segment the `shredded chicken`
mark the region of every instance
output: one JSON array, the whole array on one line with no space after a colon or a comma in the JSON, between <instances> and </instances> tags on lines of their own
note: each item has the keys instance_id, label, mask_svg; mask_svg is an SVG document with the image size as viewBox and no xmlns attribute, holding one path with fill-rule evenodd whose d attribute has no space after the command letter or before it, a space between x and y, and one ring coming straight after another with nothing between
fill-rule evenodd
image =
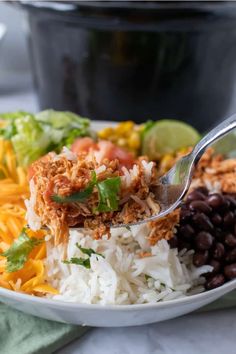
<instances>
[{"instance_id":1,"label":"shredded chicken","mask_svg":"<svg viewBox=\"0 0 236 354\"><path fill-rule=\"evenodd\" d=\"M177 209L164 217L156 220L149 223L151 230L151 232L148 238L148 240L151 245L155 245L159 240L164 239L168 240L173 237L175 229L175 228L179 222L180 210L181 209Z\"/></svg>"},{"instance_id":2,"label":"shredded chicken","mask_svg":"<svg viewBox=\"0 0 236 354\"><path fill-rule=\"evenodd\" d=\"M81 152L75 159L68 159L64 154L60 155L51 154L47 157L34 163L32 167L33 171L33 177L36 199L35 204L33 207L35 214L40 217L42 225L48 226L55 237L56 244L66 239L69 231L69 227L87 227L95 230L94 237L99 238L105 234L109 234L109 228L110 224L135 222L160 210L159 206L154 199L151 189L156 183L157 179L156 174L157 174L154 162L149 163L142 158L137 161L131 170L121 166L118 160L114 160L110 161L106 159L99 163L93 158ZM79 192L86 190L91 182L93 171L97 171L96 178L98 182L108 180L106 179L120 176L121 183L118 197L119 201L119 209L103 212L96 210L99 203L99 192L95 185L90 195L84 201L56 202L53 196L67 197Z\"/></svg>"},{"instance_id":3,"label":"shredded chicken","mask_svg":"<svg viewBox=\"0 0 236 354\"><path fill-rule=\"evenodd\" d=\"M194 180L195 180L193 185L206 185L210 184L212 186L218 185L218 187L222 192L229 193L236 193L236 159L224 159L223 155L218 154L214 155L213 149L208 149L201 159L198 165L194 175Z\"/></svg>"}]
</instances>

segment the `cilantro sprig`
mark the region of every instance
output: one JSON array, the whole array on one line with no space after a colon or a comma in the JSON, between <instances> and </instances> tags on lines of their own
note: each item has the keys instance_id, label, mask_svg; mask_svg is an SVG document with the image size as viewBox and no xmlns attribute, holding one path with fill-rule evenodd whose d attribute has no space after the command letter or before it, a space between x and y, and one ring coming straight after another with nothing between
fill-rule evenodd
<instances>
[{"instance_id":1,"label":"cilantro sprig","mask_svg":"<svg viewBox=\"0 0 236 354\"><path fill-rule=\"evenodd\" d=\"M95 187L96 187L98 191L99 201L98 206L94 210L94 212L105 212L114 211L118 210L119 195L121 180L119 176L115 177L108 178L102 181L98 181L95 171L91 171L91 179L87 187L83 190L64 197L59 195L53 195L52 200L58 203L84 202L90 197Z\"/></svg>"},{"instance_id":2,"label":"cilantro sprig","mask_svg":"<svg viewBox=\"0 0 236 354\"><path fill-rule=\"evenodd\" d=\"M90 260L90 258L92 255L93 254L100 256L104 258L105 257L101 254L96 252L91 248L85 248L81 247L77 242L76 244L77 248L79 248L82 253L88 256L88 258L83 258L73 257L69 260L64 260L63 263L68 264L74 264L78 265L83 266L88 269L92 268L91 267Z\"/></svg>"},{"instance_id":3,"label":"cilantro sprig","mask_svg":"<svg viewBox=\"0 0 236 354\"><path fill-rule=\"evenodd\" d=\"M97 187L99 195L99 203L97 209L96 207L96 211L103 212L115 211L118 210L118 204L119 200L118 195L120 190L121 180L119 176L117 177L109 178L103 181L97 183Z\"/></svg>"},{"instance_id":4,"label":"cilantro sprig","mask_svg":"<svg viewBox=\"0 0 236 354\"><path fill-rule=\"evenodd\" d=\"M8 250L1 254L1 255L6 257L7 259L7 269L6 267L7 272L14 272L19 270L23 268L24 265L27 260L30 253L34 248L43 242L43 239L30 238L26 233L26 229L24 228L20 234L17 240L12 244Z\"/></svg>"}]
</instances>

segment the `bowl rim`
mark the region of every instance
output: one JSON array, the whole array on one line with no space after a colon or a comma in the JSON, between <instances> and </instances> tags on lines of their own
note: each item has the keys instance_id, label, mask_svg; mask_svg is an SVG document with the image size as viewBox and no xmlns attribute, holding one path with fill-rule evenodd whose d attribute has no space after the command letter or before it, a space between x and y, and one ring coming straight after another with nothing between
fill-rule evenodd
<instances>
[{"instance_id":1,"label":"bowl rim","mask_svg":"<svg viewBox=\"0 0 236 354\"><path fill-rule=\"evenodd\" d=\"M218 293L222 293L222 295L235 289L236 289L236 279L235 279L228 282L217 288L197 294L188 296L182 298L170 300L163 302L150 303L138 304L126 304L128 305L110 304L106 305L100 304L91 304L72 302L68 302L66 301L49 299L44 297L39 297L27 294L26 294L0 287L0 299L2 295L3 296L14 300L37 304L46 305L55 308L61 308L65 307L68 309L79 310L77 309L90 310L96 310L100 311L107 310L115 312L122 310L128 311L137 310L145 311L147 309L153 309L169 307L174 307L176 306L190 303L195 300L202 300L209 297L209 295L214 295Z\"/></svg>"}]
</instances>

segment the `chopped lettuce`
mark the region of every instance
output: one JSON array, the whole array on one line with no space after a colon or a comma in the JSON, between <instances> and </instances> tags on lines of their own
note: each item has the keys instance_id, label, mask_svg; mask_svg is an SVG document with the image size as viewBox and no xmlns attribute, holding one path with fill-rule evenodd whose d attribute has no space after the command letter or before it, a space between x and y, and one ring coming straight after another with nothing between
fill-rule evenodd
<instances>
[{"instance_id":1,"label":"chopped lettuce","mask_svg":"<svg viewBox=\"0 0 236 354\"><path fill-rule=\"evenodd\" d=\"M49 137L44 131L42 126L36 121L34 117L30 115L23 116L25 117L17 118L14 122L15 128L17 133L11 137L12 144L16 153L17 159L20 165L27 166L32 162L40 157L46 153L49 141Z\"/></svg>"},{"instance_id":2,"label":"chopped lettuce","mask_svg":"<svg viewBox=\"0 0 236 354\"><path fill-rule=\"evenodd\" d=\"M90 122L87 118L83 118L76 114L69 112L63 112L51 110L45 110L35 115L22 111L4 114L0 114L0 119L5 121L4 127L0 129L0 136L2 136L6 139L11 140L16 153L19 164L27 166L40 157L50 151L60 152L63 146L70 147L74 140L78 137L91 136L90 126Z\"/></svg>"},{"instance_id":3,"label":"chopped lettuce","mask_svg":"<svg viewBox=\"0 0 236 354\"><path fill-rule=\"evenodd\" d=\"M89 133L90 123L89 119L81 117L74 113L65 111L66 112L55 111L51 109L50 110L46 110L36 114L37 121L43 125L46 132L50 133L51 139L56 148L60 150L64 146L70 146L77 137L82 137L90 135Z\"/></svg>"}]
</instances>

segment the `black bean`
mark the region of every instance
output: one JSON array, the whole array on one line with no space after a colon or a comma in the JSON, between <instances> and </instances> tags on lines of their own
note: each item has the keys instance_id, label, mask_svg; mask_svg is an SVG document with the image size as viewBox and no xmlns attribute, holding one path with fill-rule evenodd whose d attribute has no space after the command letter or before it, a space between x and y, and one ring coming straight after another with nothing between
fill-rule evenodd
<instances>
[{"instance_id":1,"label":"black bean","mask_svg":"<svg viewBox=\"0 0 236 354\"><path fill-rule=\"evenodd\" d=\"M212 209L211 208L207 203L203 201L198 200L196 201L192 201L189 206L190 208L190 210L203 212L204 213L208 214L210 213Z\"/></svg>"},{"instance_id":2,"label":"black bean","mask_svg":"<svg viewBox=\"0 0 236 354\"><path fill-rule=\"evenodd\" d=\"M215 208L219 208L224 203L224 199L221 194L215 193L210 195L209 195L207 199L206 200L206 201L208 204L210 206L215 209Z\"/></svg>"},{"instance_id":3,"label":"black bean","mask_svg":"<svg viewBox=\"0 0 236 354\"><path fill-rule=\"evenodd\" d=\"M214 231L214 235L217 240L222 241L223 241L224 237L224 233L221 228L215 228Z\"/></svg>"},{"instance_id":4,"label":"black bean","mask_svg":"<svg viewBox=\"0 0 236 354\"><path fill-rule=\"evenodd\" d=\"M209 278L206 282L205 286L207 290L210 290L218 287L224 284L225 280L225 278L223 274L217 274Z\"/></svg>"},{"instance_id":5,"label":"black bean","mask_svg":"<svg viewBox=\"0 0 236 354\"><path fill-rule=\"evenodd\" d=\"M181 240L178 245L178 250L181 250L185 248L188 250L192 249L192 247L191 243L187 242Z\"/></svg>"},{"instance_id":6,"label":"black bean","mask_svg":"<svg viewBox=\"0 0 236 354\"><path fill-rule=\"evenodd\" d=\"M212 252L212 255L214 259L219 260L223 258L225 254L225 248L223 244L219 242L217 242Z\"/></svg>"},{"instance_id":7,"label":"black bean","mask_svg":"<svg viewBox=\"0 0 236 354\"><path fill-rule=\"evenodd\" d=\"M212 273L214 273L214 274L219 272L221 268L221 263L217 260L213 259L209 262L208 263L209 265L213 267Z\"/></svg>"},{"instance_id":8,"label":"black bean","mask_svg":"<svg viewBox=\"0 0 236 354\"><path fill-rule=\"evenodd\" d=\"M207 250L211 248L213 244L214 239L211 234L205 231L200 231L195 238L195 244L197 249L202 250Z\"/></svg>"},{"instance_id":9,"label":"black bean","mask_svg":"<svg viewBox=\"0 0 236 354\"><path fill-rule=\"evenodd\" d=\"M220 207L220 211L222 212L225 212L229 210L230 204L230 202L225 198L223 199L223 203Z\"/></svg>"},{"instance_id":10,"label":"black bean","mask_svg":"<svg viewBox=\"0 0 236 354\"><path fill-rule=\"evenodd\" d=\"M179 230L180 234L183 235L184 238L188 239L192 238L195 232L192 226L188 224L181 226Z\"/></svg>"},{"instance_id":11,"label":"black bean","mask_svg":"<svg viewBox=\"0 0 236 354\"><path fill-rule=\"evenodd\" d=\"M208 251L206 250L202 252L199 252L201 251L195 253L193 256L193 264L197 267L199 267L206 264L208 257Z\"/></svg>"},{"instance_id":12,"label":"black bean","mask_svg":"<svg viewBox=\"0 0 236 354\"><path fill-rule=\"evenodd\" d=\"M227 226L232 226L230 225L234 224L235 216L234 218L234 213L232 211L228 211L224 216L223 221L224 225Z\"/></svg>"},{"instance_id":13,"label":"black bean","mask_svg":"<svg viewBox=\"0 0 236 354\"><path fill-rule=\"evenodd\" d=\"M235 221L234 228L234 233L236 236L236 223Z\"/></svg>"},{"instance_id":14,"label":"black bean","mask_svg":"<svg viewBox=\"0 0 236 354\"><path fill-rule=\"evenodd\" d=\"M226 277L226 278L231 279L235 279L236 277L236 263L233 263L233 264L225 266L224 269L224 273Z\"/></svg>"},{"instance_id":15,"label":"black bean","mask_svg":"<svg viewBox=\"0 0 236 354\"><path fill-rule=\"evenodd\" d=\"M214 227L210 220L208 216L203 213L196 213L192 218L195 225L202 229L206 231L210 231L214 229Z\"/></svg>"},{"instance_id":16,"label":"black bean","mask_svg":"<svg viewBox=\"0 0 236 354\"><path fill-rule=\"evenodd\" d=\"M214 225L220 225L222 222L222 218L220 214L218 213L216 213L212 215L211 220Z\"/></svg>"},{"instance_id":17,"label":"black bean","mask_svg":"<svg viewBox=\"0 0 236 354\"><path fill-rule=\"evenodd\" d=\"M193 191L189 194L188 195L186 199L187 202L189 203L196 200L202 200L206 199L206 195L196 190Z\"/></svg>"},{"instance_id":18,"label":"black bean","mask_svg":"<svg viewBox=\"0 0 236 354\"><path fill-rule=\"evenodd\" d=\"M205 194L207 196L209 193L208 189L206 187L202 186L198 187L195 189L195 190L202 193L203 194Z\"/></svg>"},{"instance_id":19,"label":"black bean","mask_svg":"<svg viewBox=\"0 0 236 354\"><path fill-rule=\"evenodd\" d=\"M178 239L176 235L175 235L170 239L168 240L170 241L168 241L171 248L177 248L178 246Z\"/></svg>"},{"instance_id":20,"label":"black bean","mask_svg":"<svg viewBox=\"0 0 236 354\"><path fill-rule=\"evenodd\" d=\"M236 260L236 248L233 249L228 251L225 258L226 262L230 262L228 263L235 262Z\"/></svg>"},{"instance_id":21,"label":"black bean","mask_svg":"<svg viewBox=\"0 0 236 354\"><path fill-rule=\"evenodd\" d=\"M230 208L235 209L236 209L236 198L231 195L226 195L225 198L229 201L230 205Z\"/></svg>"},{"instance_id":22,"label":"black bean","mask_svg":"<svg viewBox=\"0 0 236 354\"><path fill-rule=\"evenodd\" d=\"M185 222L190 220L192 216L192 212L190 210L184 209L185 210L181 209L180 218L180 222Z\"/></svg>"},{"instance_id":23,"label":"black bean","mask_svg":"<svg viewBox=\"0 0 236 354\"><path fill-rule=\"evenodd\" d=\"M225 244L231 248L232 248L236 247L236 237L232 234L230 233L226 235L225 238Z\"/></svg>"}]
</instances>

